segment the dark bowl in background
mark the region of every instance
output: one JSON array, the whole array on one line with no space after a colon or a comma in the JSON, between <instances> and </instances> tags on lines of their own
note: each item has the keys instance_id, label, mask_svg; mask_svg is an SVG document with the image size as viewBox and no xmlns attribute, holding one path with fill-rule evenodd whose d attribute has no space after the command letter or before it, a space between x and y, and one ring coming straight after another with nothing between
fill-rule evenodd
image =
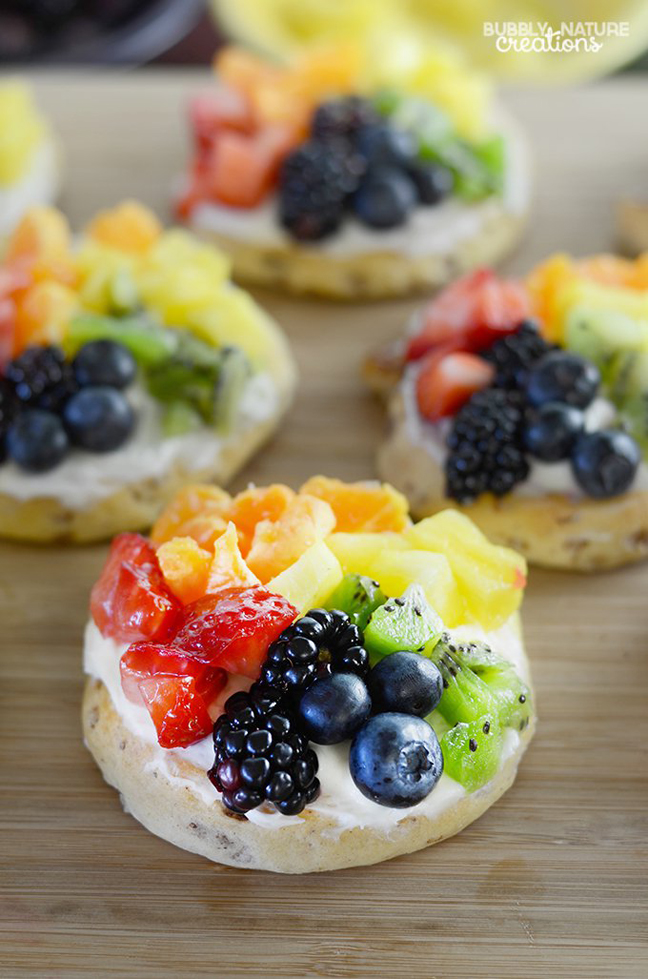
<instances>
[{"instance_id":1,"label":"dark bowl in background","mask_svg":"<svg viewBox=\"0 0 648 979\"><path fill-rule=\"evenodd\" d=\"M0 2L0 67L37 62L47 64L137 65L149 61L172 47L192 30L205 11L205 0L8 0Z\"/></svg>"}]
</instances>

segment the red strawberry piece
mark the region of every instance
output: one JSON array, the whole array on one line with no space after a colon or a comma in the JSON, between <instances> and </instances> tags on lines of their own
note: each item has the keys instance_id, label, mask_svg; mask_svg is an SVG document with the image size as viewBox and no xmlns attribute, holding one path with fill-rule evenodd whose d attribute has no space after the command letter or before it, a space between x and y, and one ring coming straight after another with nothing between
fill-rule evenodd
<instances>
[{"instance_id":1,"label":"red strawberry piece","mask_svg":"<svg viewBox=\"0 0 648 979\"><path fill-rule=\"evenodd\" d=\"M453 352L440 356L433 351L423 362L416 383L416 390L418 406L422 416L429 421L437 421L441 418L453 415L465 404L474 393L486 387L492 382L495 368L477 355L465 352Z\"/></svg>"},{"instance_id":2,"label":"red strawberry piece","mask_svg":"<svg viewBox=\"0 0 648 979\"><path fill-rule=\"evenodd\" d=\"M199 94L192 99L189 106L189 117L198 152L211 146L219 133L226 129L246 133L252 133L255 127L255 122L252 107L247 97L240 91L224 88L219 91Z\"/></svg>"},{"instance_id":3,"label":"red strawberry piece","mask_svg":"<svg viewBox=\"0 0 648 979\"><path fill-rule=\"evenodd\" d=\"M0 370L4 368L12 358L15 340L16 308L14 301L9 296L3 297L0 294Z\"/></svg>"},{"instance_id":4,"label":"red strawberry piece","mask_svg":"<svg viewBox=\"0 0 648 979\"><path fill-rule=\"evenodd\" d=\"M205 597L186 607L184 624L175 637L174 644L200 662L219 667L229 672L257 679L269 647L296 617L298 612L286 599L259 586L241 589L230 589Z\"/></svg>"},{"instance_id":5,"label":"red strawberry piece","mask_svg":"<svg viewBox=\"0 0 648 979\"><path fill-rule=\"evenodd\" d=\"M167 588L153 548L145 538L138 534L124 533L114 538L105 566L91 593L90 607L94 621L104 636L109 636L120 642L135 642L139 640L159 641L168 638L174 631L179 621L182 606Z\"/></svg>"},{"instance_id":6,"label":"red strawberry piece","mask_svg":"<svg viewBox=\"0 0 648 979\"><path fill-rule=\"evenodd\" d=\"M202 663L173 647L140 641L131 645L121 658L120 668L123 691L129 700L146 706L156 727L159 743L164 747L186 746L210 733L213 725L208 709L227 683L227 674L222 670Z\"/></svg>"},{"instance_id":7,"label":"red strawberry piece","mask_svg":"<svg viewBox=\"0 0 648 979\"><path fill-rule=\"evenodd\" d=\"M447 288L424 309L422 329L408 341L407 360L418 359L440 344L455 342L455 349L479 351L488 347L505 334L515 332L521 322L530 315L530 301L524 286L516 281L499 279L492 270L480 269L458 280Z\"/></svg>"},{"instance_id":8,"label":"red strawberry piece","mask_svg":"<svg viewBox=\"0 0 648 979\"><path fill-rule=\"evenodd\" d=\"M273 163L269 156L262 148L257 138L235 132L225 131L219 137L213 149L208 162L208 179L211 196L221 203L234 207L247 208L257 207L271 189L273 177Z\"/></svg>"}]
</instances>

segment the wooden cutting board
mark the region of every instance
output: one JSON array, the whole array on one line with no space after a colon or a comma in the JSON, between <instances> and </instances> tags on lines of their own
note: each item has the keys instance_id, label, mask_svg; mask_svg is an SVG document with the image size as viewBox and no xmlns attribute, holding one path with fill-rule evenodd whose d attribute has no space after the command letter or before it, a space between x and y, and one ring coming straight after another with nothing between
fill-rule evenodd
<instances>
[{"instance_id":1,"label":"wooden cutting board","mask_svg":"<svg viewBox=\"0 0 648 979\"><path fill-rule=\"evenodd\" d=\"M532 572L524 618L538 695L540 725L514 788L478 822L450 842L382 865L296 879L215 866L150 835L122 811L116 794L104 784L80 740L81 642L88 592L106 548L48 549L0 546L0 782L1 790L0 975L44 977L100 976L337 977L420 976L426 979L539 979L550 975L575 979L644 979L648 973L648 708L648 566L588 577ZM648 147L645 136L646 82L618 80L575 91L510 93L508 100L528 129L534 152L539 196L526 241L508 268L520 272L552 250L565 249L581 254L611 247L610 227L616 197L648 191ZM127 196L139 197L167 216L170 184L185 156L185 128L180 111L188 93L209 83L206 75L148 71L137 74L39 75L36 88L66 147L67 181L64 206L77 225L99 207ZM349 479L370 477L384 417L358 381L358 365L365 349L398 333L413 302L350 307L294 301L264 294L259 297L284 325L294 345L303 376L295 409L279 435L236 482L282 480L295 485L319 470Z\"/></svg>"}]
</instances>

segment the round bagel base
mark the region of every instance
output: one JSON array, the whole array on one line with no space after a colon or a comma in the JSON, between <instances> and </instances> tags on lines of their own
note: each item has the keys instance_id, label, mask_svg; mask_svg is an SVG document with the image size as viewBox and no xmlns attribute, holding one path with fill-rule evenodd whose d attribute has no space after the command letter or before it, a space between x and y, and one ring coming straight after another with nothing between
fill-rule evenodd
<instances>
[{"instance_id":1,"label":"round bagel base","mask_svg":"<svg viewBox=\"0 0 648 979\"><path fill-rule=\"evenodd\" d=\"M523 554L531 564L554 569L584 571L611 569L648 558L648 490L633 491L608 500L577 498L556 494L528 497L513 493L501 498L486 494L470 505L459 505L444 495L445 475L439 463L419 442L412 439L404 422L401 394L395 392L390 407L392 429L378 453L378 468L381 478L387 480L408 497L412 513L418 520L452 507L466 514L492 542L510 547Z\"/></svg>"},{"instance_id":2,"label":"round bagel base","mask_svg":"<svg viewBox=\"0 0 648 979\"><path fill-rule=\"evenodd\" d=\"M275 829L266 829L230 812L217 800L209 804L195 794L187 784L169 780L151 764L154 757L153 747L132 733L123 723L112 703L108 690L101 681L89 678L86 683L82 709L84 738L107 783L119 791L124 808L148 830L181 848L226 865L291 874L326 871L376 863L426 847L456 834L484 813L513 783L519 762L533 734L535 719L522 734L516 751L507 758L494 778L480 790L464 796L453 806L433 818L422 815L407 815L389 834L362 826L341 830L334 820L307 809L299 822ZM206 774L181 758L177 765L180 778L206 778Z\"/></svg>"},{"instance_id":3,"label":"round bagel base","mask_svg":"<svg viewBox=\"0 0 648 979\"><path fill-rule=\"evenodd\" d=\"M522 233L527 216L509 213L502 209L475 234L443 253L412 257L394 252L376 252L345 256L332 255L315 247L286 246L263 246L222 235L189 222L190 230L229 254L232 260L232 275L241 285L264 287L301 295L312 295L333 300L356 301L392 298L435 290L474 267L496 263L512 250Z\"/></svg>"}]
</instances>

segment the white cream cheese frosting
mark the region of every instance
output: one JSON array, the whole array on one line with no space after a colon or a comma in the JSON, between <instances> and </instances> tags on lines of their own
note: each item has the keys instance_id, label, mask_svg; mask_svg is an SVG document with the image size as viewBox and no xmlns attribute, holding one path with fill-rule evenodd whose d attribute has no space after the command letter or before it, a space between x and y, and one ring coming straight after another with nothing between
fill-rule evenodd
<instances>
[{"instance_id":1,"label":"white cream cheese frosting","mask_svg":"<svg viewBox=\"0 0 648 979\"><path fill-rule=\"evenodd\" d=\"M427 422L420 414L416 399L416 379L418 367L415 363L407 367L401 383L401 390L404 408L404 421L409 441L423 448L442 469L448 454L446 442L452 423L452 419L444 419L435 423ZM535 497L550 494L561 494L574 498L583 498L587 495L577 484L568 460L552 463L541 462L528 457L530 468L528 477L514 487L511 493L520 496ZM585 428L589 431L611 426L616 419L616 410L610 401L598 396L584 412ZM648 490L648 465L642 460L632 485L631 490Z\"/></svg>"},{"instance_id":2,"label":"white cream cheese frosting","mask_svg":"<svg viewBox=\"0 0 648 979\"><path fill-rule=\"evenodd\" d=\"M501 128L506 140L506 161L503 193L474 203L465 202L454 196L435 206L417 206L403 225L393 229L377 230L364 225L350 214L346 216L339 230L329 237L311 244L295 241L279 223L276 194L258 207L250 209L228 207L214 202L202 203L193 210L190 223L193 230L219 235L258 247L281 248L300 247L313 249L322 254L342 258L361 254L390 252L414 258L444 253L475 237L503 211L518 216L526 213L530 198L530 171L524 142L510 122Z\"/></svg>"},{"instance_id":3,"label":"white cream cheese frosting","mask_svg":"<svg viewBox=\"0 0 648 979\"><path fill-rule=\"evenodd\" d=\"M51 204L56 199L59 189L59 169L57 148L51 138L46 138L35 148L29 168L18 181L9 185L0 187L0 236L8 235L18 223L28 209L33 206Z\"/></svg>"},{"instance_id":4,"label":"white cream cheese frosting","mask_svg":"<svg viewBox=\"0 0 648 979\"><path fill-rule=\"evenodd\" d=\"M127 394L136 414L136 428L130 439L116 451L103 454L74 450L54 469L44 474L28 474L11 461L0 465L0 492L21 500L53 497L76 511L88 508L128 485L148 479L160 478L175 465L180 464L188 470L197 472L212 467L217 461L225 446L236 442L244 432L269 418L277 411L279 395L272 377L266 373L258 373L250 378L242 394L231 430L225 436L206 426L192 432L172 437L164 437L161 427L161 409L159 404L137 383Z\"/></svg>"},{"instance_id":5,"label":"white cream cheese frosting","mask_svg":"<svg viewBox=\"0 0 648 979\"><path fill-rule=\"evenodd\" d=\"M86 627L84 649L84 670L90 676L103 682L123 723L133 734L150 745L154 755L149 767L172 782L180 782L207 804L213 804L221 797L206 775L214 760L214 750L211 735L185 749L165 749L159 746L154 726L145 707L130 702L124 695L120 681L119 661L127 646L103 637L91 620ZM307 808L331 819L336 825L335 835L353 827L369 827L387 834L395 830L401 821L411 815L437 816L454 806L467 792L445 773L430 794L419 805L405 809L394 809L378 805L362 795L353 782L348 767L348 743L342 745L326 746L313 745L318 757L321 795ZM477 626L468 625L451 630L457 639L488 641L494 650L511 662L522 679L529 682L521 639L515 621L511 619L495 632L487 634ZM254 824L277 830L300 821L301 816L283 816L275 810L260 808L247 813L247 818ZM246 689L251 681L233 676L213 707L212 716L218 715L226 698L237 689ZM519 743L519 734L510 728L505 734L502 761L514 753ZM200 769L196 775L189 778L180 774L177 763L182 758Z\"/></svg>"}]
</instances>

